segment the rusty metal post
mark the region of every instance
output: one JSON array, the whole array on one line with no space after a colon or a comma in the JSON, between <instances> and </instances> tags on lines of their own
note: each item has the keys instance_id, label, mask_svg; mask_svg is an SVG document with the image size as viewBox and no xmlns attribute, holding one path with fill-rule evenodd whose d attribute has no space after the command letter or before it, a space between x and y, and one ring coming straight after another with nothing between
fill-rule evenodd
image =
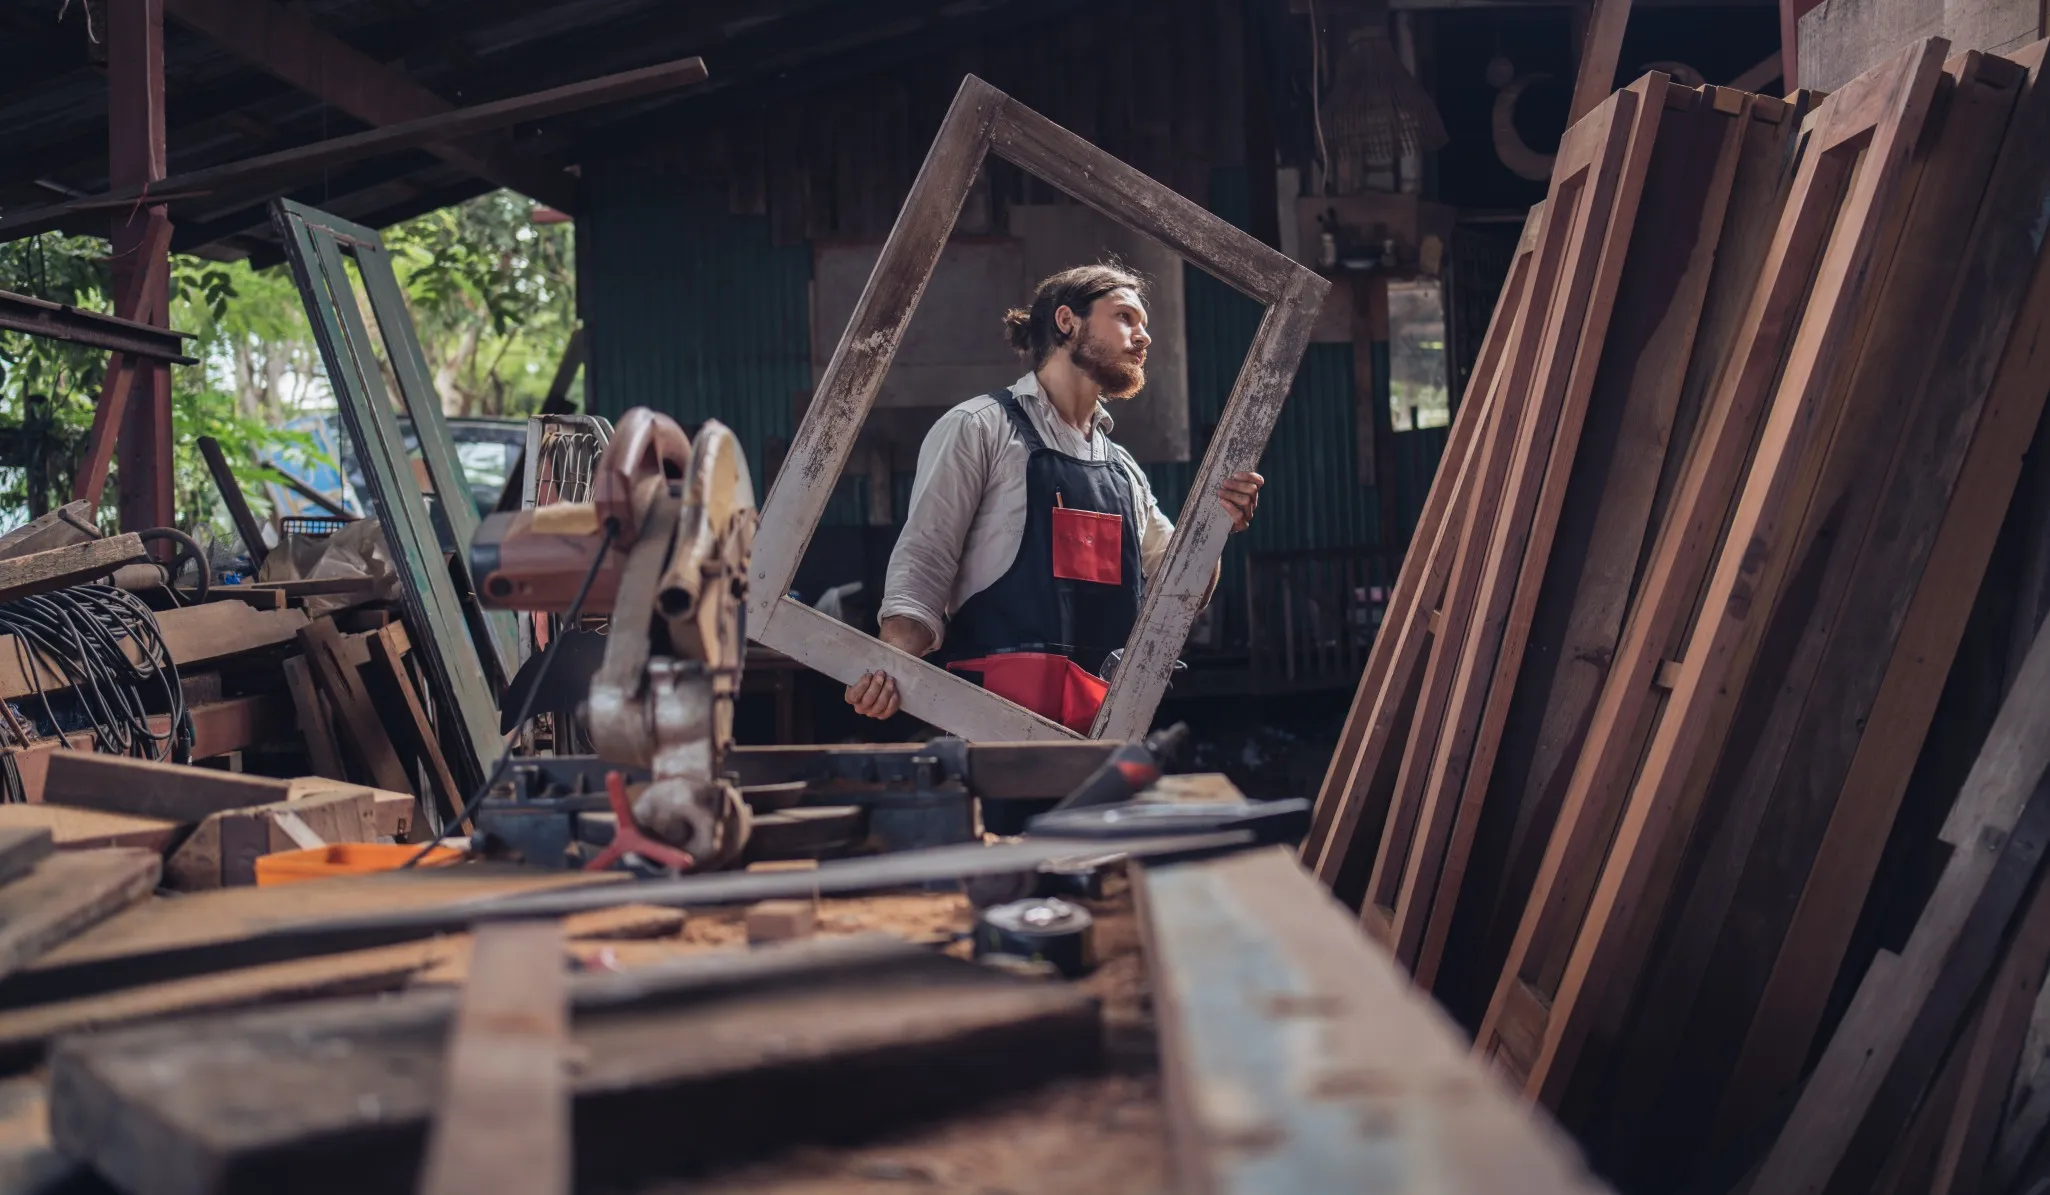
<instances>
[{"instance_id":1,"label":"rusty metal post","mask_svg":"<svg viewBox=\"0 0 2050 1195\"><path fill-rule=\"evenodd\" d=\"M108 0L109 176L111 188L144 187L166 176L162 0ZM137 360L128 400L121 414L116 456L120 487L120 526L132 531L174 523L170 370L166 362ZM150 236L153 224L167 223L166 209L160 204L116 210L111 231L114 294L127 298L133 275L150 273L149 255L168 254L166 229ZM134 310L117 310L116 315L168 327L168 268L159 267L140 289Z\"/></svg>"}]
</instances>

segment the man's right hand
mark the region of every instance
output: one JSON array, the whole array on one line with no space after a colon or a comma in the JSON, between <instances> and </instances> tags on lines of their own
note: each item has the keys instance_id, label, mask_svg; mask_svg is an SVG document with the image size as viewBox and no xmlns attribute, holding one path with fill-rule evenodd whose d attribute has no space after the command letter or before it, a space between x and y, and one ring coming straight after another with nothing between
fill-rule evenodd
<instances>
[{"instance_id":1,"label":"man's right hand","mask_svg":"<svg viewBox=\"0 0 2050 1195\"><path fill-rule=\"evenodd\" d=\"M846 690L846 700L859 714L878 719L885 719L895 715L901 709L901 699L895 680L885 673L879 671L866 674ZM922 656L933 650L935 637L930 629L915 619L903 616L893 616L882 619L879 638L888 645L914 656Z\"/></svg>"},{"instance_id":2,"label":"man's right hand","mask_svg":"<svg viewBox=\"0 0 2050 1195\"><path fill-rule=\"evenodd\" d=\"M846 689L846 700L859 714L876 719L886 719L895 715L901 707L900 695L894 680L885 673L879 671L866 674Z\"/></svg>"}]
</instances>

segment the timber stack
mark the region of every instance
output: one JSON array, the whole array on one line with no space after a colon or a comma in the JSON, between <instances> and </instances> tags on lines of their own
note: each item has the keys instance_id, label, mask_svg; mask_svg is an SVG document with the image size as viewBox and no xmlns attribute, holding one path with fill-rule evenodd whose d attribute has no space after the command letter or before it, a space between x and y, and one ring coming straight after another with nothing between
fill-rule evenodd
<instances>
[{"instance_id":1,"label":"timber stack","mask_svg":"<svg viewBox=\"0 0 2050 1195\"><path fill-rule=\"evenodd\" d=\"M1574 124L1561 145L1545 202L1531 212L1435 483L1322 789L1302 861L1475 1037L1475 1053L1568 1127L1606 1178L1631 1191L2021 1192L2044 1165L2050 1026L2050 889L2039 873L2050 816L2050 638L2040 635L2050 563L2050 476L2038 424L2050 385L2050 267L2042 253L2050 174L2050 86L2043 42L2002 57L1928 39L1830 93L1773 98L1646 75Z\"/></svg>"}]
</instances>

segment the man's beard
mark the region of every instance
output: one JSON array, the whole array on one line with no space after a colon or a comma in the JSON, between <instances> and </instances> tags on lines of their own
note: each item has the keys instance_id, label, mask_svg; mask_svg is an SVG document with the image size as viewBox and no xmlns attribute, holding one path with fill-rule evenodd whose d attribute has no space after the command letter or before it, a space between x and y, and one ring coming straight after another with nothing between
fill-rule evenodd
<instances>
[{"instance_id":1,"label":"man's beard","mask_svg":"<svg viewBox=\"0 0 2050 1195\"><path fill-rule=\"evenodd\" d=\"M1143 365L1112 349L1091 335L1085 325L1072 351L1073 360L1100 390L1104 398L1114 400L1128 399L1140 392L1146 381Z\"/></svg>"}]
</instances>

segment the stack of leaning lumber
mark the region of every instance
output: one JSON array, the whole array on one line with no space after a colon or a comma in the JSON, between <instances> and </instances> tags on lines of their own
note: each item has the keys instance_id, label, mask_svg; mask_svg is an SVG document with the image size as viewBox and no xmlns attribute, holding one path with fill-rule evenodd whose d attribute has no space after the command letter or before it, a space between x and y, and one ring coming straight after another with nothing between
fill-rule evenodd
<instances>
[{"instance_id":1,"label":"stack of leaning lumber","mask_svg":"<svg viewBox=\"0 0 2050 1195\"><path fill-rule=\"evenodd\" d=\"M1546 201L1532 213L1317 806L1303 860L1472 1032L1478 1052L1576 1132L1598 1169L1626 1191L2015 1191L2037 1172L2050 1094L2049 891L2035 875L2050 825L2050 641L2034 642L2050 589L2050 473L2029 450L2050 384L2050 269L2040 264L2050 204L2050 90L2043 42L2003 58L1922 40L1835 93L1769 98L1646 75L1575 125L1562 141Z\"/></svg>"}]
</instances>

